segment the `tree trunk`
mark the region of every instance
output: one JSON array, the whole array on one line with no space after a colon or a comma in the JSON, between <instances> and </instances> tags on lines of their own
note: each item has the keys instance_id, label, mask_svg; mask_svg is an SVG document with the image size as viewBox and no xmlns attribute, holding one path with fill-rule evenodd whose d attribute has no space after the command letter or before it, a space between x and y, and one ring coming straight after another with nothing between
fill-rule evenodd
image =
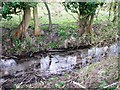
<instances>
[{"instance_id":1,"label":"tree trunk","mask_svg":"<svg viewBox=\"0 0 120 90\"><path fill-rule=\"evenodd\" d=\"M84 18L80 19L79 20L79 31L78 32L81 37L85 32L85 31L87 24L87 17L81 16Z\"/></svg>"},{"instance_id":2,"label":"tree trunk","mask_svg":"<svg viewBox=\"0 0 120 90\"><path fill-rule=\"evenodd\" d=\"M26 8L24 11L24 13L23 18L16 31L14 34L14 37L19 38L21 38L22 35L26 37L27 39L29 36L29 35L27 31L29 24L29 22L31 18L30 8Z\"/></svg>"},{"instance_id":3,"label":"tree trunk","mask_svg":"<svg viewBox=\"0 0 120 90\"><path fill-rule=\"evenodd\" d=\"M34 23L35 28L34 31L34 35L36 36L40 35L39 22L38 16L37 5L34 7L33 6L33 11Z\"/></svg>"},{"instance_id":4,"label":"tree trunk","mask_svg":"<svg viewBox=\"0 0 120 90\"><path fill-rule=\"evenodd\" d=\"M48 6L46 2L44 2L45 5L48 12L49 24L49 29L50 31L52 27L52 23L50 11Z\"/></svg>"},{"instance_id":5,"label":"tree trunk","mask_svg":"<svg viewBox=\"0 0 120 90\"><path fill-rule=\"evenodd\" d=\"M79 24L79 28L78 32L79 36L82 36L84 33L84 29L82 25L83 24ZM80 23L80 22L79 21L79 23Z\"/></svg>"},{"instance_id":6,"label":"tree trunk","mask_svg":"<svg viewBox=\"0 0 120 90\"><path fill-rule=\"evenodd\" d=\"M86 32L91 34L92 26L93 21L94 17L93 13L90 17L90 19L88 25L86 29Z\"/></svg>"},{"instance_id":7,"label":"tree trunk","mask_svg":"<svg viewBox=\"0 0 120 90\"><path fill-rule=\"evenodd\" d=\"M79 31L78 32L81 37L85 32L90 33L91 33L92 28L92 24L94 17L94 15L89 15L91 16L81 16L84 17L80 20L79 18ZM87 23L88 23L88 24L87 25Z\"/></svg>"}]
</instances>

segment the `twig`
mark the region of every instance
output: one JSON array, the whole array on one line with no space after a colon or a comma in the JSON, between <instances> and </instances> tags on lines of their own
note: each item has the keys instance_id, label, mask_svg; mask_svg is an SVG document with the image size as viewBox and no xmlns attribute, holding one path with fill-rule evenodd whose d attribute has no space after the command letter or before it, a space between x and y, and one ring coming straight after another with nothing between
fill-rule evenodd
<instances>
[{"instance_id":1,"label":"twig","mask_svg":"<svg viewBox=\"0 0 120 90\"><path fill-rule=\"evenodd\" d=\"M5 82L4 80L0 86L7 82L9 80L5 80Z\"/></svg>"},{"instance_id":2,"label":"twig","mask_svg":"<svg viewBox=\"0 0 120 90\"><path fill-rule=\"evenodd\" d=\"M74 84L80 87L80 88L84 88L85 89L87 87L82 86L80 83L73 81L73 85Z\"/></svg>"},{"instance_id":3,"label":"twig","mask_svg":"<svg viewBox=\"0 0 120 90\"><path fill-rule=\"evenodd\" d=\"M15 88L20 88L20 87L24 82L30 75L29 73L29 75L25 77L19 85L15 85L18 87Z\"/></svg>"},{"instance_id":4,"label":"twig","mask_svg":"<svg viewBox=\"0 0 120 90\"><path fill-rule=\"evenodd\" d=\"M39 82L43 85L41 86L43 86L46 84L42 81Z\"/></svg>"},{"instance_id":5,"label":"twig","mask_svg":"<svg viewBox=\"0 0 120 90\"><path fill-rule=\"evenodd\" d=\"M72 14L68 12L66 13L70 14L77 22L79 20Z\"/></svg>"},{"instance_id":6,"label":"twig","mask_svg":"<svg viewBox=\"0 0 120 90\"><path fill-rule=\"evenodd\" d=\"M36 72L33 71L28 71L30 72L25 72L25 74L31 74Z\"/></svg>"},{"instance_id":7,"label":"twig","mask_svg":"<svg viewBox=\"0 0 120 90\"><path fill-rule=\"evenodd\" d=\"M25 84L32 82L30 81L35 78L35 76L31 76L31 77L27 82L26 80Z\"/></svg>"},{"instance_id":8,"label":"twig","mask_svg":"<svg viewBox=\"0 0 120 90\"><path fill-rule=\"evenodd\" d=\"M120 82L115 82L117 83L113 83L102 88L107 88L117 84L120 84Z\"/></svg>"}]
</instances>

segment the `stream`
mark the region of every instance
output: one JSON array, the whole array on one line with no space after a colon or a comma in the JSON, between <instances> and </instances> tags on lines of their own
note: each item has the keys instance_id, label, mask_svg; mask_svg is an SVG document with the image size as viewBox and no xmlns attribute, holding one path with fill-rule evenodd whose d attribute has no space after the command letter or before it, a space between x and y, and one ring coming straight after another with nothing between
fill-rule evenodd
<instances>
[{"instance_id":1,"label":"stream","mask_svg":"<svg viewBox=\"0 0 120 90\"><path fill-rule=\"evenodd\" d=\"M102 58L106 58L110 56L116 56L120 54L120 50L119 52L120 47L120 43L118 44L116 43L109 46L101 47L93 47L89 49L84 49L72 51L67 52L63 53L55 54L36 59L34 58L29 59L28 61L24 61L23 63L17 63L15 59L1 59L0 62L0 85L2 81L8 78L14 77L15 78L22 77L25 75L23 74L30 73L30 71L33 75L33 73L38 75L39 76L48 76L56 74L59 75L57 74L61 75L63 72L68 71L74 70L76 68L82 68L89 65L93 63L99 62Z\"/></svg>"}]
</instances>

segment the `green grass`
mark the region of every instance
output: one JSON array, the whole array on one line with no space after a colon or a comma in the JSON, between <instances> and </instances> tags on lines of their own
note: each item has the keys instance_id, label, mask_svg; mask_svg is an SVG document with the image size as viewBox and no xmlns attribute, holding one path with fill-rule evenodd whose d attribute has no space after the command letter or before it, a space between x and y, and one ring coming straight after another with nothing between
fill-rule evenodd
<instances>
[{"instance_id":1,"label":"green grass","mask_svg":"<svg viewBox=\"0 0 120 90\"><path fill-rule=\"evenodd\" d=\"M54 24L58 24L62 27L65 27L67 24L67 27L63 29L77 29L76 26L77 25L72 25L70 24L77 21L73 18L73 16L72 16L65 11L63 6L61 5L63 4L55 3L50 3L52 4L48 4L51 12L52 19L52 23ZM19 17L20 16L15 15L14 14L12 19L8 21L3 19L3 20L0 21L0 27L11 28L16 28L19 24L21 20ZM46 7L45 8L43 3L40 3L39 6L38 11L39 11L38 15L39 17L39 23L42 24L47 24L49 23L48 18ZM100 11L98 15L98 18L96 19L94 19L94 23L100 23L101 21L105 21L109 22L108 21L109 16L108 15L109 13L105 11ZM30 25L33 29L34 28L34 24L33 19L30 21ZM72 13L74 16L74 17L77 17L77 15ZM33 17L33 15L31 16ZM45 28L44 26L43 28Z\"/></svg>"},{"instance_id":2,"label":"green grass","mask_svg":"<svg viewBox=\"0 0 120 90\"><path fill-rule=\"evenodd\" d=\"M20 21L19 16L14 15L14 16L11 20L7 20L3 19L0 21L0 27L12 29L17 28L21 20Z\"/></svg>"},{"instance_id":3,"label":"green grass","mask_svg":"<svg viewBox=\"0 0 120 90\"><path fill-rule=\"evenodd\" d=\"M58 42L51 42L47 44L46 48L57 48L58 46Z\"/></svg>"},{"instance_id":4,"label":"green grass","mask_svg":"<svg viewBox=\"0 0 120 90\"><path fill-rule=\"evenodd\" d=\"M77 38L80 38L77 35L77 33L78 27L75 19L69 14L65 11L63 6L61 4L55 3L51 3L49 4L48 4L51 11L52 21L53 24L58 24L57 28L56 26L55 29L57 33L58 33L60 42L62 42L66 39L67 39L72 35ZM109 16L109 13L101 10L98 15L98 16L97 20L95 17L93 24L107 24L107 26L101 26L101 28L97 30L96 31L101 35L96 35L93 31L91 35L87 35L90 37L88 37L91 41L93 44L97 44L99 42L103 42L104 40L109 41L114 38L118 31L117 30L117 25L116 25L108 20ZM40 3L38 8L39 14L38 12L39 20L39 26L42 31L48 30L48 25L41 25L44 24L48 24L48 17L46 8L45 8L43 3ZM17 28L20 23L21 19L17 15L13 15L13 17L12 19L8 21L4 19L3 18L0 22L0 27L6 28L10 28L11 30ZM58 47L60 43L59 44L56 42L51 42L49 43L42 48L54 48ZM32 44L31 46L29 41L27 41L22 44L28 46L24 49L20 49L21 50L26 50L26 48L30 50L36 51L35 50L37 49L32 46ZM44 37L38 37L35 42L36 44L40 44L42 40L43 40L47 37L46 36ZM34 29L34 25L33 16L30 17L32 18L29 24L32 31L32 33ZM19 49L18 47L16 43L15 45L16 49L15 50ZM72 14L76 17L77 17L76 14ZM80 42L83 41L81 40L77 40ZM51 31L47 32L49 33L53 32ZM114 16L111 16L111 20L113 17ZM84 41L84 38L82 37L83 39ZM32 15L32 12L31 13Z\"/></svg>"}]
</instances>

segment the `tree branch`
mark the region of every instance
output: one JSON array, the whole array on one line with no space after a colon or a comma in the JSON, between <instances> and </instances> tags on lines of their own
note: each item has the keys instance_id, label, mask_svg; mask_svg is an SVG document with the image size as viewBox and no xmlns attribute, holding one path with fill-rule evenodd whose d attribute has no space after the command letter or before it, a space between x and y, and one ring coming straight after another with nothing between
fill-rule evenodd
<instances>
[{"instance_id":1,"label":"tree branch","mask_svg":"<svg viewBox=\"0 0 120 90\"><path fill-rule=\"evenodd\" d=\"M120 82L115 82L117 83L113 83L102 88L107 88L115 85L120 84Z\"/></svg>"}]
</instances>

